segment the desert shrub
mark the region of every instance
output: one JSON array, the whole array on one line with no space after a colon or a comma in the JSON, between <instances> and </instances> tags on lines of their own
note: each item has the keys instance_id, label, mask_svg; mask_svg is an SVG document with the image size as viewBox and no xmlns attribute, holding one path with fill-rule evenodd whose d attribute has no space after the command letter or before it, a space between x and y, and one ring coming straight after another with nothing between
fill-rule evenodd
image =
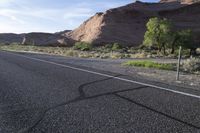
<instances>
[{"instance_id":1,"label":"desert shrub","mask_svg":"<svg viewBox=\"0 0 200 133\"><path fill-rule=\"evenodd\" d=\"M122 45L119 44L119 43L115 43L113 44L111 49L114 51L117 51L122 49L123 48Z\"/></svg>"},{"instance_id":2,"label":"desert shrub","mask_svg":"<svg viewBox=\"0 0 200 133\"><path fill-rule=\"evenodd\" d=\"M110 57L109 53L102 53L100 56L101 59L106 59L110 58Z\"/></svg>"},{"instance_id":3,"label":"desert shrub","mask_svg":"<svg viewBox=\"0 0 200 133\"><path fill-rule=\"evenodd\" d=\"M78 53L79 55L78 51L77 51L70 49L71 50L66 50L64 54L62 55L74 57L78 57Z\"/></svg>"},{"instance_id":4,"label":"desert shrub","mask_svg":"<svg viewBox=\"0 0 200 133\"><path fill-rule=\"evenodd\" d=\"M10 43L10 45L20 45L20 43L15 42L11 42L13 43Z\"/></svg>"},{"instance_id":5,"label":"desert shrub","mask_svg":"<svg viewBox=\"0 0 200 133\"><path fill-rule=\"evenodd\" d=\"M200 71L200 59L195 58L191 58L186 60L182 63L182 66L184 70L184 71L193 72Z\"/></svg>"},{"instance_id":6,"label":"desert shrub","mask_svg":"<svg viewBox=\"0 0 200 133\"><path fill-rule=\"evenodd\" d=\"M90 43L84 42L78 42L76 43L75 44L74 49L78 50L87 51L92 49L92 45Z\"/></svg>"},{"instance_id":7,"label":"desert shrub","mask_svg":"<svg viewBox=\"0 0 200 133\"><path fill-rule=\"evenodd\" d=\"M182 49L181 53L182 57L186 58L184 57L190 57L190 50L188 49ZM175 50L174 54L177 58L179 54L179 50L177 50L179 49Z\"/></svg>"},{"instance_id":8,"label":"desert shrub","mask_svg":"<svg viewBox=\"0 0 200 133\"><path fill-rule=\"evenodd\" d=\"M138 51L136 52L132 54L131 53L131 58L146 58L147 57L147 53L144 51Z\"/></svg>"},{"instance_id":9,"label":"desert shrub","mask_svg":"<svg viewBox=\"0 0 200 133\"><path fill-rule=\"evenodd\" d=\"M120 59L124 58L124 54L117 52L112 53L110 54L110 58L115 59Z\"/></svg>"},{"instance_id":10,"label":"desert shrub","mask_svg":"<svg viewBox=\"0 0 200 133\"><path fill-rule=\"evenodd\" d=\"M80 53L79 53L78 57L83 58L90 58L91 57L89 53L82 52Z\"/></svg>"},{"instance_id":11,"label":"desert shrub","mask_svg":"<svg viewBox=\"0 0 200 133\"><path fill-rule=\"evenodd\" d=\"M110 44L106 44L105 47L107 49L112 49L112 46L114 45Z\"/></svg>"},{"instance_id":12,"label":"desert shrub","mask_svg":"<svg viewBox=\"0 0 200 133\"><path fill-rule=\"evenodd\" d=\"M129 61L125 63L124 64L124 65L129 66L144 67L149 68L153 68L167 70L173 70L174 67L173 64L159 63L151 61Z\"/></svg>"},{"instance_id":13,"label":"desert shrub","mask_svg":"<svg viewBox=\"0 0 200 133\"><path fill-rule=\"evenodd\" d=\"M198 49L196 50L198 55L200 55L200 48L196 48Z\"/></svg>"},{"instance_id":14,"label":"desert shrub","mask_svg":"<svg viewBox=\"0 0 200 133\"><path fill-rule=\"evenodd\" d=\"M112 44L110 47L110 44L106 44L108 45L98 47L94 47L93 50L94 51L102 53L108 53L112 51L111 48L112 48Z\"/></svg>"}]
</instances>

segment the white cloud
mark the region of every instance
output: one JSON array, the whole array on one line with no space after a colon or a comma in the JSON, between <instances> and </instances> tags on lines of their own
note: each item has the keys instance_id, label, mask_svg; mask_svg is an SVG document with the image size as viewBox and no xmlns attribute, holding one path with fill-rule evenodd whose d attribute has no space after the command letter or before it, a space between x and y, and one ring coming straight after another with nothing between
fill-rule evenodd
<instances>
[{"instance_id":1,"label":"white cloud","mask_svg":"<svg viewBox=\"0 0 200 133\"><path fill-rule=\"evenodd\" d=\"M12 0L0 0L0 4L9 4L14 1Z\"/></svg>"},{"instance_id":2,"label":"white cloud","mask_svg":"<svg viewBox=\"0 0 200 133\"><path fill-rule=\"evenodd\" d=\"M26 22L16 17L17 11L6 9L0 9L0 16L6 17L10 19L10 21L16 21L18 23L23 24Z\"/></svg>"}]
</instances>

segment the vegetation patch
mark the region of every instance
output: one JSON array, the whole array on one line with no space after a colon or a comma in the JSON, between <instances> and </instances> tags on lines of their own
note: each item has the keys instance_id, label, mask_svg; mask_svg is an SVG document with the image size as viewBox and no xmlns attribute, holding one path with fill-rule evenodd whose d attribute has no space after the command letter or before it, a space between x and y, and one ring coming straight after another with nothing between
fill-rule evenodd
<instances>
[{"instance_id":1,"label":"vegetation patch","mask_svg":"<svg viewBox=\"0 0 200 133\"><path fill-rule=\"evenodd\" d=\"M25 52L23 51L30 52L36 52L48 54L57 55L67 56L85 58L100 58L105 59L109 58L116 59L129 58L130 56L130 54L122 53L115 51L117 52L115 52L104 47L97 47L91 48L89 44L85 45L85 42L83 47L83 45L82 44L80 48L80 43L76 43L78 44L76 46L79 48L69 47L47 47L39 46L21 45L17 44L11 45L0 45L0 50L12 51L21 52Z\"/></svg>"},{"instance_id":2,"label":"vegetation patch","mask_svg":"<svg viewBox=\"0 0 200 133\"><path fill-rule=\"evenodd\" d=\"M165 55L169 54L167 51L167 49L171 49L170 54L175 54L176 49L178 49L181 45L183 49L188 49L190 50L189 55L195 55L197 54L196 51L199 46L199 42L196 42L195 36L193 32L189 29L184 30L174 31L174 24L170 21L166 19L155 18L151 18L147 24L147 26L146 24L147 30L144 36L143 46L146 47L156 49L158 53L163 53L163 55Z\"/></svg>"},{"instance_id":3,"label":"vegetation patch","mask_svg":"<svg viewBox=\"0 0 200 133\"><path fill-rule=\"evenodd\" d=\"M92 44L85 42L77 42L76 44L75 42L74 49L84 51L88 51L92 49Z\"/></svg>"},{"instance_id":4,"label":"vegetation patch","mask_svg":"<svg viewBox=\"0 0 200 133\"><path fill-rule=\"evenodd\" d=\"M113 44L111 49L113 50L111 51L117 51L122 49L123 48L122 45L119 44L119 43L115 43Z\"/></svg>"},{"instance_id":5,"label":"vegetation patch","mask_svg":"<svg viewBox=\"0 0 200 133\"><path fill-rule=\"evenodd\" d=\"M129 61L123 64L126 66L132 66L139 67L152 68L166 70L174 70L174 64L160 63L155 62L151 61L143 61L139 60L141 61Z\"/></svg>"}]
</instances>

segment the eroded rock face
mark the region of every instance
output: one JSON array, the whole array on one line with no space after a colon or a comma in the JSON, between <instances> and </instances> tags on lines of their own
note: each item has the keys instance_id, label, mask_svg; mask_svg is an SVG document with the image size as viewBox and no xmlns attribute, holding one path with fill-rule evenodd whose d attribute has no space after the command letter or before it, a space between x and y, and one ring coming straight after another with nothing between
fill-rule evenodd
<instances>
[{"instance_id":1,"label":"eroded rock face","mask_svg":"<svg viewBox=\"0 0 200 133\"><path fill-rule=\"evenodd\" d=\"M103 13L97 13L96 15L92 17L81 25L80 27L76 29L71 32L65 33L65 36L73 39L74 40L79 41L83 41L92 43L98 39L99 39L99 35L100 35L102 31L102 27L103 27L105 23L104 22L104 18Z\"/></svg>"}]
</instances>

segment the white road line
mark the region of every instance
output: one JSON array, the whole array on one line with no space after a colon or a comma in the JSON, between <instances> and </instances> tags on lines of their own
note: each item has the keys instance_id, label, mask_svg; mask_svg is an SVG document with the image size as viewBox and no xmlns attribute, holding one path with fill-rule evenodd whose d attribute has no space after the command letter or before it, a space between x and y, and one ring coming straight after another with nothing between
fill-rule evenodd
<instances>
[{"instance_id":1,"label":"white road line","mask_svg":"<svg viewBox=\"0 0 200 133\"><path fill-rule=\"evenodd\" d=\"M133 83L146 86L149 87L150 87L162 90L174 93L183 95L191 97L200 99L200 96L188 93L175 90L171 89L158 86L149 84L136 81L123 78L112 76L110 75L97 72L84 69L79 68L66 65L53 62L40 59L36 58L34 58L18 54L10 53L12 54L23 57L29 59L30 59L41 62L55 65L63 67L68 68L75 70L76 70L89 73L102 76L111 78L127 82L132 83Z\"/></svg>"}]
</instances>

